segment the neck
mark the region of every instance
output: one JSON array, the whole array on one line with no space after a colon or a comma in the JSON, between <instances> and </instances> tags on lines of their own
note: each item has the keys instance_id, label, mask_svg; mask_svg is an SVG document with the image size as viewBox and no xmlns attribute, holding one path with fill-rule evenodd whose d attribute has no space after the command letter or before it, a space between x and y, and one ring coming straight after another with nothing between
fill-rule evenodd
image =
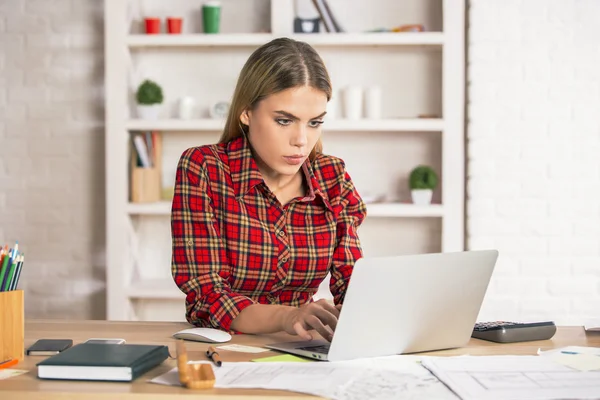
<instances>
[{"instance_id":1,"label":"neck","mask_svg":"<svg viewBox=\"0 0 600 400\"><path fill-rule=\"evenodd\" d=\"M296 174L292 175L283 175L278 173L263 165L260 165L263 163L257 163L258 168L262 176L265 183L273 193L277 193L301 182L302 168Z\"/></svg>"}]
</instances>

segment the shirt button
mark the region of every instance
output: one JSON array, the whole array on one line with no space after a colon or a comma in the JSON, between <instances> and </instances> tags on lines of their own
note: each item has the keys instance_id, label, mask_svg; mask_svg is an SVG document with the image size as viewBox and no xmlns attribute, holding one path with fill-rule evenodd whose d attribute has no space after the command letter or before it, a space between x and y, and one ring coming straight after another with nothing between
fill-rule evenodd
<instances>
[{"instance_id":1,"label":"shirt button","mask_svg":"<svg viewBox=\"0 0 600 400\"><path fill-rule=\"evenodd\" d=\"M269 294L267 297L269 302L272 304L276 304L277 303L277 299L273 296Z\"/></svg>"},{"instance_id":2,"label":"shirt button","mask_svg":"<svg viewBox=\"0 0 600 400\"><path fill-rule=\"evenodd\" d=\"M278 234L280 237L284 237L286 235L284 231L283 230L279 230L278 233Z\"/></svg>"},{"instance_id":3,"label":"shirt button","mask_svg":"<svg viewBox=\"0 0 600 400\"><path fill-rule=\"evenodd\" d=\"M189 246L193 246L194 244L194 243L193 239L188 239L187 241L187 245Z\"/></svg>"},{"instance_id":4,"label":"shirt button","mask_svg":"<svg viewBox=\"0 0 600 400\"><path fill-rule=\"evenodd\" d=\"M288 258L286 257L284 257L281 259L282 263L286 263L288 260Z\"/></svg>"}]
</instances>

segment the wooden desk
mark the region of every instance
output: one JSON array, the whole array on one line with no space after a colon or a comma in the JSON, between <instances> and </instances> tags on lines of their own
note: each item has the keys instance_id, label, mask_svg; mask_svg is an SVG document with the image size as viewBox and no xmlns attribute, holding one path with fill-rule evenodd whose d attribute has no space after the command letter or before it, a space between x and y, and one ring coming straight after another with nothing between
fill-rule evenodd
<instances>
[{"instance_id":1,"label":"wooden desk","mask_svg":"<svg viewBox=\"0 0 600 400\"><path fill-rule=\"evenodd\" d=\"M316 397L282 391L248 390L237 389L233 390L215 389L207 391L193 391L177 387L171 387L147 383L147 380L166 372L177 365L175 360L168 359L160 366L152 370L132 383L61 381L39 380L35 364L45 357L26 357L23 361L13 368L30 370L26 374L0 381L0 398L13 400L26 399L30 400L47 399L142 399L169 399L176 395L195 396L201 398L217 396L229 400L245 398L315 399ZM175 342L171 335L177 331L190 327L187 323L145 322L128 322L36 320L25 322L25 348L41 338L70 338L79 343L93 337L120 337L126 339L128 343L151 344L167 344L171 353L175 357ZM464 348L425 353L424 354L444 356L453 355L499 355L504 354L527 355L535 355L539 347L543 350L571 345L600 347L600 334L586 334L582 327L561 327L552 340L520 343L505 345L473 339ZM234 336L232 343L258 346L275 341L293 339L288 334L259 336L245 335ZM241 361L248 361L254 358L279 354L275 352L252 354L224 351L219 352L224 362ZM194 342L186 342L190 360L205 359L204 352L209 344Z\"/></svg>"}]
</instances>

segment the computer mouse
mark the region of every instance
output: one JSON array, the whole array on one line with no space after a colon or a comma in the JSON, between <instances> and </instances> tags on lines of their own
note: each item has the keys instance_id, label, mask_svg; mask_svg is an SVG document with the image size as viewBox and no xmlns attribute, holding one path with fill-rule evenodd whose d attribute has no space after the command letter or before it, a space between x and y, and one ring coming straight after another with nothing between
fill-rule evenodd
<instances>
[{"instance_id":1,"label":"computer mouse","mask_svg":"<svg viewBox=\"0 0 600 400\"><path fill-rule=\"evenodd\" d=\"M218 329L201 327L191 328L182 330L173 334L173 338L186 340L212 343L222 343L230 341L232 337L229 333Z\"/></svg>"}]
</instances>

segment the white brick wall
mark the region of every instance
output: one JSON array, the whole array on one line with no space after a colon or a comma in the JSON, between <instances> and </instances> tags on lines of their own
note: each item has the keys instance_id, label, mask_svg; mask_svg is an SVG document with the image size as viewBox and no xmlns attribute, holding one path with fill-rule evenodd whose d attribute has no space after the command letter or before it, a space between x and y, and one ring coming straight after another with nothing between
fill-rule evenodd
<instances>
[{"instance_id":1,"label":"white brick wall","mask_svg":"<svg viewBox=\"0 0 600 400\"><path fill-rule=\"evenodd\" d=\"M63 318L104 318L104 265L101 258L105 245L104 198L104 123L102 94L103 90L103 2L94 0L8 0L0 2L0 243L18 241L27 258L20 283L25 290L26 317Z\"/></svg>"},{"instance_id":2,"label":"white brick wall","mask_svg":"<svg viewBox=\"0 0 600 400\"><path fill-rule=\"evenodd\" d=\"M597 114L600 109L600 26L597 20L600 10L600 0L472 0L469 8L468 129L468 244L471 249L494 247L500 250L500 258L480 315L480 320L515 319L522 320L551 319L563 324L580 324L586 317L600 316L600 122Z\"/></svg>"}]
</instances>

